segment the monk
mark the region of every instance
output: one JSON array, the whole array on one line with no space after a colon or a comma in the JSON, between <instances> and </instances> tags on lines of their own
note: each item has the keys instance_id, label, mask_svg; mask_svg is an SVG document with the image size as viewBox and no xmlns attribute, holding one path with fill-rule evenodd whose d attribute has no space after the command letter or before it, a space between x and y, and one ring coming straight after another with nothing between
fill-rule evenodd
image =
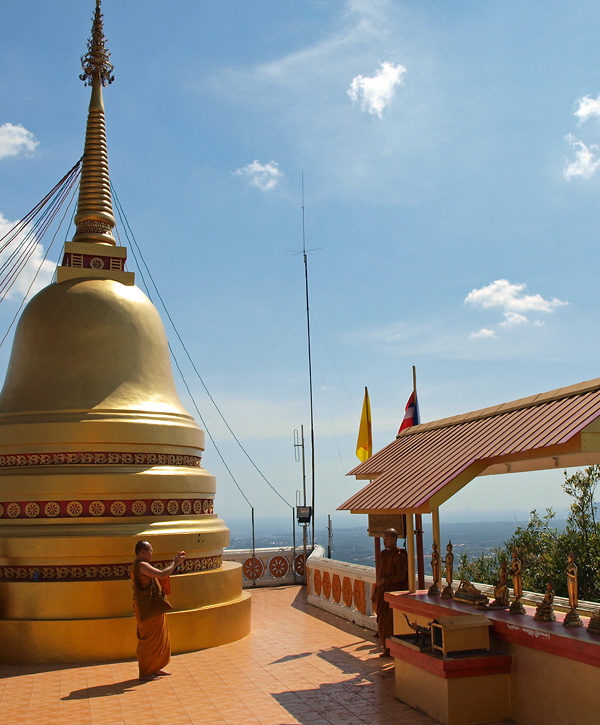
<instances>
[{"instance_id":1,"label":"monk","mask_svg":"<svg viewBox=\"0 0 600 725\"><path fill-rule=\"evenodd\" d=\"M390 656L390 651L387 645L387 638L393 634L393 613L389 605L385 600L385 592L408 589L408 563L406 550L397 548L398 534L395 529L386 529L383 534L384 549L380 555L378 575L372 600L376 610L379 637L384 650L380 656Z\"/></svg>"},{"instance_id":2,"label":"monk","mask_svg":"<svg viewBox=\"0 0 600 725\"><path fill-rule=\"evenodd\" d=\"M153 554L152 545L147 541L137 541L135 549L136 558L131 568L131 576L133 587L134 610L137 622L137 654L140 680L149 681L170 674L163 669L169 664L171 651L169 633L164 611L148 619L150 594L154 587L159 596L163 589L160 582L166 580L184 558L186 553L182 551L176 554L172 562L163 569L158 569L149 563ZM167 601L165 608L171 608Z\"/></svg>"}]
</instances>

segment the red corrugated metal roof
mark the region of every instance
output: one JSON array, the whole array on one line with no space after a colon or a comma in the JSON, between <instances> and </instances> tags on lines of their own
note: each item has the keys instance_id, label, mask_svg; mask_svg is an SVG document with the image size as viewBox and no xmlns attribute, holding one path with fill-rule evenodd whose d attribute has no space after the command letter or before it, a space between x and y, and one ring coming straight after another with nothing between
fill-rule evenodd
<instances>
[{"instance_id":1,"label":"red corrugated metal roof","mask_svg":"<svg viewBox=\"0 0 600 725\"><path fill-rule=\"evenodd\" d=\"M586 382L493 407L405 429L394 441L348 473L360 479L371 479L370 483L338 508L355 512L412 511L427 511L443 502L477 475L600 463L600 422L592 425L600 416L600 378Z\"/></svg>"}]
</instances>

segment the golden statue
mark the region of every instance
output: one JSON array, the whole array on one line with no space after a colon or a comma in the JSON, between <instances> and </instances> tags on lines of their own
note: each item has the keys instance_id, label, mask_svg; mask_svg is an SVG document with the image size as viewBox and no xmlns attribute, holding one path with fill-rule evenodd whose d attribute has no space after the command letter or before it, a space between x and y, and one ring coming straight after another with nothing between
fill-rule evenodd
<instances>
[{"instance_id":1,"label":"golden statue","mask_svg":"<svg viewBox=\"0 0 600 725\"><path fill-rule=\"evenodd\" d=\"M575 609L578 605L578 568L574 561L574 555L571 551L568 556L568 560L566 572L569 604L571 609Z\"/></svg>"},{"instance_id":2,"label":"golden statue","mask_svg":"<svg viewBox=\"0 0 600 725\"><path fill-rule=\"evenodd\" d=\"M555 621L556 617L554 613L553 605L554 597L554 591L552 583L548 581L543 600L537 607L535 612L534 619L542 621Z\"/></svg>"},{"instance_id":3,"label":"golden statue","mask_svg":"<svg viewBox=\"0 0 600 725\"><path fill-rule=\"evenodd\" d=\"M441 565L440 555L437 543L434 541L432 545L432 553L431 562L433 582L428 591L428 595L435 596L439 595L441 590L439 586L440 578L440 563Z\"/></svg>"},{"instance_id":4,"label":"golden statue","mask_svg":"<svg viewBox=\"0 0 600 725\"><path fill-rule=\"evenodd\" d=\"M508 574L506 561L501 561L501 567L497 581L494 588L494 601L489 604L489 607L493 609L504 609L508 607L509 601Z\"/></svg>"},{"instance_id":5,"label":"golden statue","mask_svg":"<svg viewBox=\"0 0 600 725\"><path fill-rule=\"evenodd\" d=\"M485 609L489 600L487 596L474 586L470 581L464 579L461 580L454 596L454 599L469 604L475 604L478 609Z\"/></svg>"},{"instance_id":6,"label":"golden statue","mask_svg":"<svg viewBox=\"0 0 600 725\"><path fill-rule=\"evenodd\" d=\"M512 578L513 592L515 598L511 604L509 610L511 614L525 614L525 609L521 601L523 595L522 580L522 563L518 556L516 549L513 549L512 554L512 558L510 570L510 574Z\"/></svg>"},{"instance_id":7,"label":"golden statue","mask_svg":"<svg viewBox=\"0 0 600 725\"><path fill-rule=\"evenodd\" d=\"M447 585L442 591L441 596L443 598L452 598L454 595L454 591L452 587L453 577L453 569L454 557L452 544L450 540L446 548L447 552L445 558L446 581Z\"/></svg>"},{"instance_id":8,"label":"golden statue","mask_svg":"<svg viewBox=\"0 0 600 725\"><path fill-rule=\"evenodd\" d=\"M568 555L566 573L568 594L570 610L565 616L563 622L563 626L568 627L577 627L582 626L582 622L577 612L578 600L578 568L574 560L574 555L572 551Z\"/></svg>"},{"instance_id":9,"label":"golden statue","mask_svg":"<svg viewBox=\"0 0 600 725\"><path fill-rule=\"evenodd\" d=\"M520 600L523 594L522 583L522 563L518 556L517 551L513 548L510 573L512 578L513 588L513 593L516 600Z\"/></svg>"}]
</instances>

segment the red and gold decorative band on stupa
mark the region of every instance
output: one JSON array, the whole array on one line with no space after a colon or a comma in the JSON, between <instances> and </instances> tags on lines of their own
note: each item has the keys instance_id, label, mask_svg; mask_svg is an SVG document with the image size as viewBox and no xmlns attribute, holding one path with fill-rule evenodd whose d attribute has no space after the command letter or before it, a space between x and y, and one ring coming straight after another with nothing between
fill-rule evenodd
<instances>
[{"instance_id":1,"label":"red and gold decorative band on stupa","mask_svg":"<svg viewBox=\"0 0 600 725\"><path fill-rule=\"evenodd\" d=\"M157 465L201 467L201 456L131 452L100 451L70 452L29 453L16 455L0 455L0 468L7 467L58 465L94 464Z\"/></svg>"},{"instance_id":2,"label":"red and gold decorative band on stupa","mask_svg":"<svg viewBox=\"0 0 600 725\"><path fill-rule=\"evenodd\" d=\"M0 504L0 519L32 519L43 518L53 520L75 518L111 518L158 516L195 516L214 513L214 500L205 498L167 499L139 499L102 499L15 501Z\"/></svg>"},{"instance_id":3,"label":"red and gold decorative band on stupa","mask_svg":"<svg viewBox=\"0 0 600 725\"><path fill-rule=\"evenodd\" d=\"M84 567L78 566L54 566L38 567L30 566L16 567L0 566L0 581L31 581L35 582L50 581L92 581L125 580L130 581L130 565L103 563L101 564L89 564ZM222 565L222 555L204 557L186 558L183 568L183 572L173 574L179 576L184 573L205 571L219 569ZM161 562L152 562L158 568L162 568L171 562L165 560Z\"/></svg>"}]
</instances>

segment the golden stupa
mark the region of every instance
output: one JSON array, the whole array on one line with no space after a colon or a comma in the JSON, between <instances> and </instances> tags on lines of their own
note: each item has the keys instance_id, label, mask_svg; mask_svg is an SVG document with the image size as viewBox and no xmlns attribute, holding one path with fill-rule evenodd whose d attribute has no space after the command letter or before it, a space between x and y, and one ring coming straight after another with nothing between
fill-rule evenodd
<instances>
[{"instance_id":1,"label":"golden stupa","mask_svg":"<svg viewBox=\"0 0 600 725\"><path fill-rule=\"evenodd\" d=\"M158 311L134 283L134 274L124 271L126 248L116 246L108 169L102 88L114 79L104 39L100 0L96 0L93 28L81 75L91 91L74 239L66 244L57 279L28 302L16 331L5 383L0 395L0 659L7 662L67 662L112 660L135 656L136 634L128 569L136 540L149 539L154 547L154 562L169 561L176 550L187 551L183 573L173 577L171 601L176 611L168 615L173 652L184 652L234 641L250 632L250 598L242 589L241 565L222 561L223 547L229 544L229 530L214 512L215 478L200 466L205 436L178 399L172 375L167 339Z\"/></svg>"}]
</instances>

